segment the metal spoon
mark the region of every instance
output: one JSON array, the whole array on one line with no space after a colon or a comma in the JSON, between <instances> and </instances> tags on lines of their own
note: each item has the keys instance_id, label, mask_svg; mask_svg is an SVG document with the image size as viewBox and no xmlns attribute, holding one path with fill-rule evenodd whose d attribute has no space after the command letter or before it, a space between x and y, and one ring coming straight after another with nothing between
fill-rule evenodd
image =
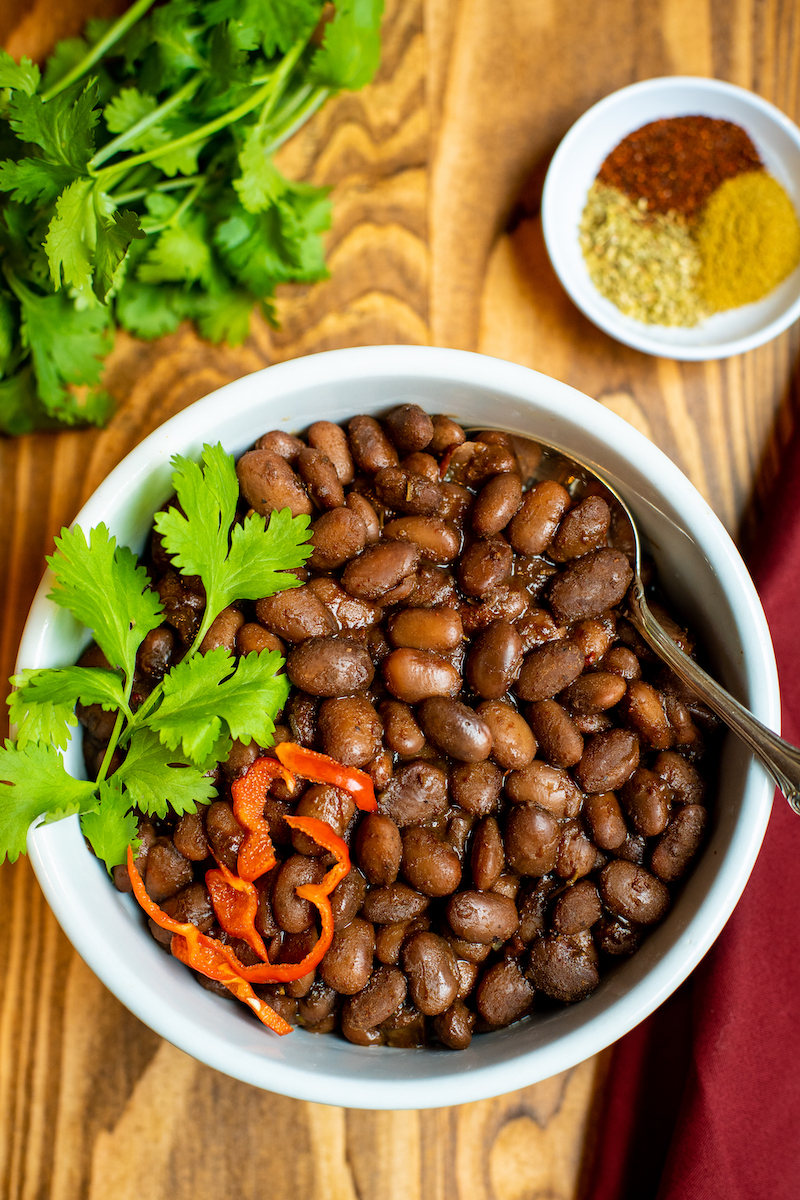
<instances>
[{"instance_id":1,"label":"metal spoon","mask_svg":"<svg viewBox=\"0 0 800 1200\"><path fill-rule=\"evenodd\" d=\"M565 486L575 500L586 494L601 494L610 504L613 516L612 533L615 542L631 555L634 578L628 593L628 618L649 646L749 748L784 795L795 812L800 813L800 751L759 722L749 711L712 678L667 635L649 608L641 575L642 556L641 539L636 522L628 506L612 485L591 467L548 444L514 434L514 441L529 465L523 467L526 484L552 478Z\"/></svg>"}]
</instances>

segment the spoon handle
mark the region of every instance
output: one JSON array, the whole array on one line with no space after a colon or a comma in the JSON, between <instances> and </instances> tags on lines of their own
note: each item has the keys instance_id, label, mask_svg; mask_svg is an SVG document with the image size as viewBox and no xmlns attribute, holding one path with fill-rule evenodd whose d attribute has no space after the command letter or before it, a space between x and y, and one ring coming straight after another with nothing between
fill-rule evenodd
<instances>
[{"instance_id":1,"label":"spoon handle","mask_svg":"<svg viewBox=\"0 0 800 1200\"><path fill-rule=\"evenodd\" d=\"M664 631L648 608L640 581L635 579L630 595L630 619L642 636L683 682L689 686L751 750L786 798L794 811L800 814L800 751L759 722L756 718L679 648Z\"/></svg>"}]
</instances>

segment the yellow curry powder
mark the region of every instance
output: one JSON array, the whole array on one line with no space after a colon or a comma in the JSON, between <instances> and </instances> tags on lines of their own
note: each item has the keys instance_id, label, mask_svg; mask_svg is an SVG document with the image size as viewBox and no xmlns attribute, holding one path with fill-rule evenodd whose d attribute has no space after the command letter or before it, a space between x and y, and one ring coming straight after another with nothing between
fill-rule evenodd
<instances>
[{"instance_id":1,"label":"yellow curry powder","mask_svg":"<svg viewBox=\"0 0 800 1200\"><path fill-rule=\"evenodd\" d=\"M800 262L800 225L790 199L779 183L764 171L752 171L727 179L710 196L696 232L702 263L697 286L711 311L726 310L759 300L782 281Z\"/></svg>"}]
</instances>

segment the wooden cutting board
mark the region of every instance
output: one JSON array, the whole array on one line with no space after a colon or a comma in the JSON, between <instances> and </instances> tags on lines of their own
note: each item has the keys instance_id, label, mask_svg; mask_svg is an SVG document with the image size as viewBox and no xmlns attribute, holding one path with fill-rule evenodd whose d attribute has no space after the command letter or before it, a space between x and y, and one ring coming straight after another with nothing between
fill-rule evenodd
<instances>
[{"instance_id":1,"label":"wooden cutting board","mask_svg":"<svg viewBox=\"0 0 800 1200\"><path fill-rule=\"evenodd\" d=\"M537 207L548 158L571 123L601 96L635 80L665 74L714 75L751 88L799 119L800 33L794 5L767 0L387 0L381 71L369 89L330 102L280 153L285 172L333 187L334 219L327 249L331 278L315 286L281 288L277 334L254 318L251 337L242 348L210 347L187 326L155 344L120 337L108 365L107 383L119 406L107 429L0 439L0 680L11 674L22 626L54 537L113 466L156 425L227 381L280 360L337 347L382 343L433 344L478 350L537 368L587 392L652 438L684 470L735 536L747 537L795 420L798 336L795 328L762 349L722 362L689 365L645 356L614 343L581 316L558 286L544 252ZM25 860L0 868L0 1198L187 1200L191 1197L358 1200L567 1200L580 1196L590 1162L593 1105L601 1104L605 1056L501 1099L430 1112L360 1112L297 1102L253 1089L201 1066L154 1035L123 1008L84 966L57 926ZM57 38L76 34L85 18L120 11L114 0L6 0L0 9L0 40L16 55L43 56Z\"/></svg>"}]
</instances>

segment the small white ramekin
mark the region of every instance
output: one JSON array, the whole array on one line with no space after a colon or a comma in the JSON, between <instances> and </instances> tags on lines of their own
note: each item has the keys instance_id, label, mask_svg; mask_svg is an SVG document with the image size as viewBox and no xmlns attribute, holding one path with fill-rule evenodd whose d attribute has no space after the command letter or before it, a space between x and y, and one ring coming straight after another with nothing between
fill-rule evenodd
<instances>
[{"instance_id":1,"label":"small white ramekin","mask_svg":"<svg viewBox=\"0 0 800 1200\"><path fill-rule=\"evenodd\" d=\"M268 1032L244 1008L201 989L183 965L166 955L149 934L133 898L115 891L102 865L86 850L76 817L34 829L28 839L29 854L49 904L78 952L109 989L147 1025L198 1060L256 1086L302 1099L357 1108L394 1109L448 1106L501 1094L554 1075L601 1050L639 1023L679 985L706 952L734 908L756 858L770 810L773 786L738 742L725 743L709 841L664 923L651 933L637 954L609 972L595 993L580 1004L532 1016L507 1029L476 1037L466 1052L432 1049L358 1048L335 1036L316 1036L300 1029L281 1039ZM196 403L154 432L110 474L77 516L84 530L104 521L122 543L141 549L155 509L171 495L171 455L198 455L204 442L220 441L237 455L271 427L300 431L319 418L342 421L359 412L379 414L399 402L416 402L431 412L447 412L468 425L493 426L547 440L599 466L629 502L654 550L664 586L675 606L696 631L720 680L769 726L778 729L780 696L768 627L752 582L732 542L712 511L677 467L630 425L574 389L528 369L481 355L436 348L376 347L322 353L274 366L236 381ZM74 662L88 637L66 612L45 599L50 580L45 578L33 605L22 640L19 667L57 666ZM74 743L67 752L70 771L83 775L80 751Z\"/></svg>"}]
</instances>

